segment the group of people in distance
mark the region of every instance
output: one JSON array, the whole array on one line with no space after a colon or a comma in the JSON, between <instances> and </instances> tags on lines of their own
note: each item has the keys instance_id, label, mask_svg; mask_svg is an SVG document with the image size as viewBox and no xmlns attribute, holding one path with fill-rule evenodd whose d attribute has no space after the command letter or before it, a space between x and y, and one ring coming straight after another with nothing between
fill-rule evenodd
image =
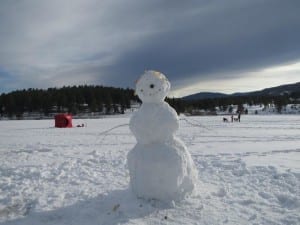
<instances>
[{"instance_id":1,"label":"group of people in distance","mask_svg":"<svg viewBox=\"0 0 300 225\"><path fill-rule=\"evenodd\" d=\"M241 113L239 112L238 111L238 116L236 117L234 117L233 113L231 116L231 122L240 122L241 117ZM229 120L227 118L223 117L223 122L229 122Z\"/></svg>"}]
</instances>

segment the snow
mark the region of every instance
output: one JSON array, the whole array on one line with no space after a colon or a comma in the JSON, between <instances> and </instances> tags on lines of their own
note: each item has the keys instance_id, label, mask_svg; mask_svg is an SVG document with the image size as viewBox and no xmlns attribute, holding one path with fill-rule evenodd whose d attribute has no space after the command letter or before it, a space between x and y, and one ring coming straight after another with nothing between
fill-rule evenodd
<instances>
[{"instance_id":1,"label":"snow","mask_svg":"<svg viewBox=\"0 0 300 225\"><path fill-rule=\"evenodd\" d=\"M176 112L166 103L143 103L140 109L132 117L130 123L130 127L137 139L137 143L128 155L128 166L130 173L130 182L133 190L137 196L147 199L158 199L164 202L170 202L183 199L188 194L193 191L195 185L196 173L192 159L184 144L173 134L178 128L178 120Z\"/></svg>"},{"instance_id":2,"label":"snow","mask_svg":"<svg viewBox=\"0 0 300 225\"><path fill-rule=\"evenodd\" d=\"M83 120L87 127L62 129L54 128L54 120L0 121L0 225L15 224L29 225L42 224L50 225L81 224L97 225L102 224L197 224L273 224L295 225L300 224L300 115L252 115L242 116L240 123L222 123L222 116L200 117L180 117L178 130L176 134L187 146L197 167L199 184L196 193L184 201L170 205L159 204L155 201L148 201L136 198L129 188L129 174L125 157L137 142L128 127L130 116L110 117L101 119ZM73 124L82 124L82 121L74 120ZM119 126L109 132L104 132L114 126Z\"/></svg>"},{"instance_id":3,"label":"snow","mask_svg":"<svg viewBox=\"0 0 300 225\"><path fill-rule=\"evenodd\" d=\"M168 93L169 93L171 86L170 82L168 80L165 75L157 71L149 70L148 70L144 72L144 74L137 80L136 85L136 89L135 91L136 93L142 101L144 103L150 103L163 102Z\"/></svg>"},{"instance_id":4,"label":"snow","mask_svg":"<svg viewBox=\"0 0 300 225\"><path fill-rule=\"evenodd\" d=\"M130 184L133 191L137 197L147 200L154 200L170 204L175 204L172 202L182 200L189 194L191 194L195 188L197 177L197 173L190 154L187 150L186 146L174 135L179 126L177 112L164 101L170 89L170 84L166 77L162 73L155 71L146 71L139 79L136 84L136 91L139 97L143 102L139 110L132 115L129 126L132 132L137 139L137 143L129 153L127 159L130 178Z\"/></svg>"},{"instance_id":5,"label":"snow","mask_svg":"<svg viewBox=\"0 0 300 225\"><path fill-rule=\"evenodd\" d=\"M300 104L289 104L282 106L282 108L280 112L278 112L278 109L275 104L268 104L264 105L264 104L257 105L253 105L243 104L244 110L247 110L247 113L250 115L256 114L263 115L285 114L300 114ZM235 114L238 110L238 105L228 105L226 110L224 111L219 108L220 107L216 107L216 114L218 115L222 115L227 116L233 114L231 113ZM204 110L203 113L209 113ZM232 112L229 111L229 108L231 108ZM202 112L200 111L198 110L198 112Z\"/></svg>"}]
</instances>

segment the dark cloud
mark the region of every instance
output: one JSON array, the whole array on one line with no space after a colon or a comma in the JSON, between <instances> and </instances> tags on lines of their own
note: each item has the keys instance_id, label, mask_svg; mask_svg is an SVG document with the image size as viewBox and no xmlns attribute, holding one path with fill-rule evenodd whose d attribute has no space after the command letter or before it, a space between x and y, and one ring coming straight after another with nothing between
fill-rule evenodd
<instances>
[{"instance_id":1,"label":"dark cloud","mask_svg":"<svg viewBox=\"0 0 300 225\"><path fill-rule=\"evenodd\" d=\"M176 88L181 88L202 81L240 78L244 76L248 76L248 72L292 62L300 61L300 0L271 0L263 1L259 0L245 1L240 0L164 1L121 1L73 0L71 5L64 1L55 0L46 2L37 2L33 0L19 1L11 1L5 0L0 3L0 24L1 28L0 43L0 67L7 71L5 80L21 88L25 82L27 86L44 87L48 85L68 85L71 80L73 85L81 82L128 87L133 87L135 79L146 69L153 69L161 71L167 75ZM0 91L9 89L4 87L1 81Z\"/></svg>"},{"instance_id":2,"label":"dark cloud","mask_svg":"<svg viewBox=\"0 0 300 225\"><path fill-rule=\"evenodd\" d=\"M225 9L216 7L211 14L203 15L207 11L201 12L201 5L199 5L199 11L184 18L179 17L181 9L169 16L174 18L177 23L166 31L161 31L142 40L129 50L122 53L113 64L104 68L107 83L129 85L144 69L157 69L166 73L170 79L175 81L187 79L195 80L217 78L212 76L223 74L221 72L240 71L246 71L253 70L296 60L300 58L300 15L299 11L300 6L300 2L294 1L265 1L264 4L258 4L239 5L239 7L226 7ZM117 80L122 77L123 79Z\"/></svg>"}]
</instances>

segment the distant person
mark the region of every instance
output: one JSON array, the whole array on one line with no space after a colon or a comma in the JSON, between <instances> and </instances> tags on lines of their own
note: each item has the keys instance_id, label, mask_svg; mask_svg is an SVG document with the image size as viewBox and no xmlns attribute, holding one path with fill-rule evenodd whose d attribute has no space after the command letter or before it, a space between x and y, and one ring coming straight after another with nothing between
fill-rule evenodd
<instances>
[{"instance_id":1,"label":"distant person","mask_svg":"<svg viewBox=\"0 0 300 225\"><path fill-rule=\"evenodd\" d=\"M241 114L241 112L239 112L238 115L238 122L240 122Z\"/></svg>"},{"instance_id":2,"label":"distant person","mask_svg":"<svg viewBox=\"0 0 300 225\"><path fill-rule=\"evenodd\" d=\"M234 120L233 113L231 116L231 122L235 121Z\"/></svg>"}]
</instances>

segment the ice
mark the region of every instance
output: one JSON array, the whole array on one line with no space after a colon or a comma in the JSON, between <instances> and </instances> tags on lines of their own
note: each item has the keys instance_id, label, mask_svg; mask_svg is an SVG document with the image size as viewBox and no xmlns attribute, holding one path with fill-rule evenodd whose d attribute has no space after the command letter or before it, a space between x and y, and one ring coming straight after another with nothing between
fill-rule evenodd
<instances>
[{"instance_id":1,"label":"ice","mask_svg":"<svg viewBox=\"0 0 300 225\"><path fill-rule=\"evenodd\" d=\"M129 123L131 115L120 117L109 117L101 119L84 120L87 128L55 129L53 120L19 121L0 121L0 225L37 225L44 224L48 225L83 224L95 225L138 224L210 224L214 225L225 224L233 225L238 224L298 225L300 220L299 209L300 197L300 141L299 136L300 132L299 115L244 115L240 123L222 123L222 116L200 117L179 117L179 128L175 134L187 145L198 172L199 185L195 194L184 200L171 206L160 205L156 202L137 199L128 188L130 180L126 160L127 154L137 143L128 126L120 126ZM119 125L119 127L102 136L103 132Z\"/></svg>"}]
</instances>

